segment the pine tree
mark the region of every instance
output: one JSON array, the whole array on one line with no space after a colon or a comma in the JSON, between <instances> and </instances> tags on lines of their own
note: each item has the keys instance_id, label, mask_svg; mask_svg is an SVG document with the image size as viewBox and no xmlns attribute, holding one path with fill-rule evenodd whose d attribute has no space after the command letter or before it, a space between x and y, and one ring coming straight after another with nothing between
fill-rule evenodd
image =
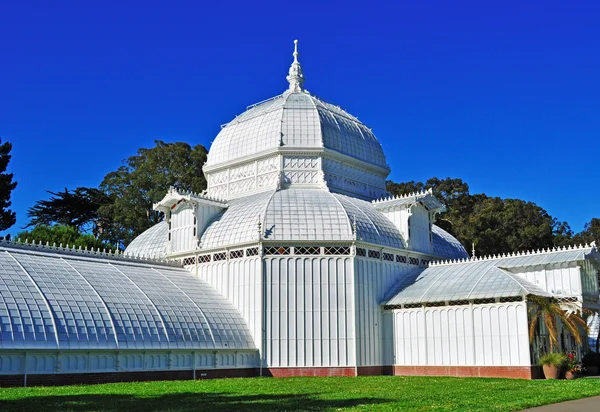
<instances>
[{"instance_id":1,"label":"pine tree","mask_svg":"<svg viewBox=\"0 0 600 412\"><path fill-rule=\"evenodd\" d=\"M12 144L5 142L3 145L0 137L0 231L6 230L16 223L16 213L9 209L11 205L10 197L12 192L17 185L17 181L13 181L13 173L6 173L7 166L11 158L10 152L12 148Z\"/></svg>"}]
</instances>

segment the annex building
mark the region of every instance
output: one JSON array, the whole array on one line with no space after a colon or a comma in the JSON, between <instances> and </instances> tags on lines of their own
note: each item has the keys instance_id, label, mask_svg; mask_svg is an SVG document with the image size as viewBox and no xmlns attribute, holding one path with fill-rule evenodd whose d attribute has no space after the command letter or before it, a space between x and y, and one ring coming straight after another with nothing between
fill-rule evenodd
<instances>
[{"instance_id":1,"label":"annex building","mask_svg":"<svg viewBox=\"0 0 600 412\"><path fill-rule=\"evenodd\" d=\"M0 241L0 385L46 384L155 379L186 379L230 376L445 375L533 378L538 349L549 344L542 328L532 343L529 338L528 296L556 297L570 307L600 310L598 278L600 255L594 245L471 259L462 245L451 235L435 225L436 215L445 209L430 191L392 198L387 197L385 182L390 171L383 150L372 131L355 117L307 92L296 46L287 78L290 87L282 94L254 105L223 127L211 146L204 169L209 188L203 193L188 193L172 188L153 208L165 213L165 219L136 238L122 255L21 241ZM573 339L564 331L561 338L562 348L573 348Z\"/></svg>"}]
</instances>

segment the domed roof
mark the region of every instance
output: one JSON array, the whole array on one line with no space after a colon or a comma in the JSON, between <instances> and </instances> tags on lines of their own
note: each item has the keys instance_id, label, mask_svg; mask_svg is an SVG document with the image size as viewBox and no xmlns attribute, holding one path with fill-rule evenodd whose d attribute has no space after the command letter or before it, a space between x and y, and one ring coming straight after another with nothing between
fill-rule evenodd
<instances>
[{"instance_id":1,"label":"domed roof","mask_svg":"<svg viewBox=\"0 0 600 412\"><path fill-rule=\"evenodd\" d=\"M432 225L432 232L433 254L438 257L445 259L463 259L469 257L468 253L460 242L456 238L446 231L436 225Z\"/></svg>"},{"instance_id":2,"label":"domed roof","mask_svg":"<svg viewBox=\"0 0 600 412\"><path fill-rule=\"evenodd\" d=\"M224 126L213 142L208 155L206 166L210 168L223 164L243 160L261 153L279 149L328 149L389 171L382 148L372 131L355 117L338 107L316 98L303 89L304 78L298 58L297 40L294 57L287 80L291 83L289 89L281 95L248 107L246 111Z\"/></svg>"},{"instance_id":3,"label":"domed roof","mask_svg":"<svg viewBox=\"0 0 600 412\"><path fill-rule=\"evenodd\" d=\"M223 127L212 144L206 161L207 167L243 159L268 151L281 148L314 149L325 148L379 167L388 168L382 147L370 129L353 116L336 106L326 103L304 91L288 92L252 107Z\"/></svg>"},{"instance_id":4,"label":"domed roof","mask_svg":"<svg viewBox=\"0 0 600 412\"><path fill-rule=\"evenodd\" d=\"M392 222L379 212L368 202L320 189L285 189L277 191L267 192L228 201L229 207L207 228L202 237L201 244L203 248L212 248L256 241L258 237L258 224L260 219L262 226L263 240L318 242L323 241L353 241L353 225L356 221L357 239L387 247L403 248L402 236Z\"/></svg>"},{"instance_id":5,"label":"domed roof","mask_svg":"<svg viewBox=\"0 0 600 412\"><path fill-rule=\"evenodd\" d=\"M124 254L129 256L156 259L163 258L166 254L166 250L169 227L167 221L162 221L146 230L135 238L127 247L124 252Z\"/></svg>"},{"instance_id":6,"label":"domed roof","mask_svg":"<svg viewBox=\"0 0 600 412\"><path fill-rule=\"evenodd\" d=\"M317 189L285 189L277 191L270 191L228 201L229 207L214 220L205 231L201 239L202 248L215 248L257 241L258 235L258 223L260 219L263 231L263 239L268 240L293 241L353 241L353 227L356 223L357 239L387 247L404 248L401 234L391 221L375 208L372 203L344 195ZM168 236L168 224L164 221L155 225L138 236L125 250L125 254L138 257L161 258L166 257L166 247ZM446 259L460 259L468 257L468 253L456 238L436 225L432 225L433 255Z\"/></svg>"},{"instance_id":7,"label":"domed roof","mask_svg":"<svg viewBox=\"0 0 600 412\"><path fill-rule=\"evenodd\" d=\"M223 127L211 147L203 170L208 182L207 195L223 200L223 211L200 232L200 249L222 248L255 242L260 238L265 241L298 242L348 242L356 240L386 247L402 249L406 247L405 240L398 227L377 207L382 204L365 201L381 198L386 192L386 181L389 171L382 148L372 131L357 119L340 108L316 98L303 89L304 77L299 61L296 41L293 61L287 77L290 88L281 95L249 107L245 112ZM150 229L139 236L126 250L127 254L156 257L166 255L165 240L168 236L167 224ZM463 258L467 251L449 234L434 226L432 235L433 253L443 258Z\"/></svg>"}]
</instances>

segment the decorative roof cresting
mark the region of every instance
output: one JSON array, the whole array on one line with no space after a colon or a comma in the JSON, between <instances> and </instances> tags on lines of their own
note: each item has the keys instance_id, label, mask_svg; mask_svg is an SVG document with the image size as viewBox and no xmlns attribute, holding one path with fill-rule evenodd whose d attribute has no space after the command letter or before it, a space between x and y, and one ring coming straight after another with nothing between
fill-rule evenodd
<instances>
[{"instance_id":1,"label":"decorative roof cresting","mask_svg":"<svg viewBox=\"0 0 600 412\"><path fill-rule=\"evenodd\" d=\"M289 91L294 92L299 92L303 91L304 76L303 73L302 68L298 60L299 53L298 52L298 40L294 40L294 51L293 55L294 59L290 67L288 76L286 78L290 84Z\"/></svg>"}]
</instances>

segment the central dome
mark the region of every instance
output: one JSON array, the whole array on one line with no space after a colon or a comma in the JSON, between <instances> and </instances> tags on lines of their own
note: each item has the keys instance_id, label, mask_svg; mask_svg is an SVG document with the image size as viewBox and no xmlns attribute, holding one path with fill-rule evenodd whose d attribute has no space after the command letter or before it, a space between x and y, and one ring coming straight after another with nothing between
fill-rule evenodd
<instances>
[{"instance_id":1,"label":"central dome","mask_svg":"<svg viewBox=\"0 0 600 412\"><path fill-rule=\"evenodd\" d=\"M208 184L207 190L200 194L180 192L173 188L153 207L165 213L168 224L160 224L136 238L127 249L127 253L136 256L164 256L189 258L189 253L202 253L204 257L216 250L239 248L258 242L264 245L313 245L347 246L352 243L368 244L380 251L386 249L431 257L464 257L467 253L457 240L433 224L436 216L444 207L429 191L403 197L382 199L386 194L386 179L390 171L382 147L370 129L339 107L320 100L303 89L304 75L298 62L297 41L288 77L289 87L283 94L251 106L246 111L224 126L212 144L203 170ZM392 252L385 252L387 262L391 261ZM398 255L393 262L403 262L402 256ZM412 265L421 261L412 255ZM225 256L219 250L218 261ZM157 239L168 239L159 243Z\"/></svg>"},{"instance_id":2,"label":"central dome","mask_svg":"<svg viewBox=\"0 0 600 412\"><path fill-rule=\"evenodd\" d=\"M320 100L303 89L304 76L299 62L296 42L294 58L287 77L289 88L283 94L248 107L246 111L224 126L211 146L204 169L208 184L208 193L216 198L229 199L258 192L296 185L308 187L327 188L332 191L371 200L386 195L385 180L390 171L382 148L372 131L355 117L338 107Z\"/></svg>"},{"instance_id":3,"label":"central dome","mask_svg":"<svg viewBox=\"0 0 600 412\"><path fill-rule=\"evenodd\" d=\"M243 160L256 155L279 149L328 149L349 157L383 168L387 168L386 158L380 144L372 131L353 116L336 106L324 102L305 91L289 92L249 107L248 110L223 127L211 146L207 161L208 166Z\"/></svg>"}]
</instances>

